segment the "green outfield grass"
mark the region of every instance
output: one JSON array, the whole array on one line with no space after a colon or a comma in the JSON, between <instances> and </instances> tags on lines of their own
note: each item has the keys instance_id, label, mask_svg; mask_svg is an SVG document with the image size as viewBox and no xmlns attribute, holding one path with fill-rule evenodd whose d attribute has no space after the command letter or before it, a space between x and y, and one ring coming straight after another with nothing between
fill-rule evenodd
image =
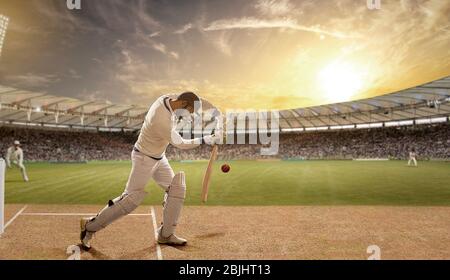
<instances>
[{"instance_id":1,"label":"green outfield grass","mask_svg":"<svg viewBox=\"0 0 450 280\"><path fill-rule=\"evenodd\" d=\"M221 162L216 163L211 186L208 205L445 205L450 206L450 162L420 162L419 168L407 167L405 162L394 161L386 162L320 161L265 162L247 161L236 161L230 163L232 169L228 175L220 172ZM104 204L109 200L121 194L129 174L131 162L93 162L88 164L28 164L27 168L31 182L23 183L18 169L7 170L6 183L6 203L45 204ZM185 170L187 177L188 191L186 205L200 205L201 181L207 162L182 163L173 161L172 165L175 171ZM149 194L144 204L161 204L163 193L152 181L147 188Z\"/></svg>"}]
</instances>

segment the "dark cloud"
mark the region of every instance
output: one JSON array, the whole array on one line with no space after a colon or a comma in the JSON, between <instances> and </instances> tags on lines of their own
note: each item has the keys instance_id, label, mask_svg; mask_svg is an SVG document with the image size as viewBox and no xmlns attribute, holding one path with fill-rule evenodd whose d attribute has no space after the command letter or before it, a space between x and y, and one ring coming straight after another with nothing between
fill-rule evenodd
<instances>
[{"instance_id":1,"label":"dark cloud","mask_svg":"<svg viewBox=\"0 0 450 280\"><path fill-rule=\"evenodd\" d=\"M449 74L450 15L450 2L437 0L423 1L382 1L382 10L376 11L368 10L364 1L344 0L278 0L230 1L208 0L178 1L146 0L84 0L81 11L69 11L62 0L0 0L0 11L11 19L0 65L0 83L64 96L131 103L150 102L163 93L192 89L222 107L286 108L312 105L332 101L324 98L316 78L321 69L336 61L344 61L364 73L365 89L353 97L365 97L410 86Z\"/></svg>"}]
</instances>

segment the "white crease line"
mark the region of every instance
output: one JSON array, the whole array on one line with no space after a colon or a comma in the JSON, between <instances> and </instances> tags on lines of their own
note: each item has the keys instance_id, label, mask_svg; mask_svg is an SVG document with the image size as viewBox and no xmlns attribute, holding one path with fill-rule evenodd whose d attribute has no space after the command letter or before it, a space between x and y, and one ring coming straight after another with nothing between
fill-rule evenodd
<instances>
[{"instance_id":1,"label":"white crease line","mask_svg":"<svg viewBox=\"0 0 450 280\"><path fill-rule=\"evenodd\" d=\"M22 211L25 211L27 207L27 205L25 205L22 209L5 224L4 229L6 230L7 227L18 217L24 212Z\"/></svg>"},{"instance_id":2,"label":"white crease line","mask_svg":"<svg viewBox=\"0 0 450 280\"><path fill-rule=\"evenodd\" d=\"M153 223L155 238L156 245L157 259L159 260L163 260L163 258L161 248L158 242L157 241L158 238L157 227L156 217L154 208L152 205L151 210L151 214Z\"/></svg>"},{"instance_id":3,"label":"white crease line","mask_svg":"<svg viewBox=\"0 0 450 280\"><path fill-rule=\"evenodd\" d=\"M98 214L88 213L23 213L22 216L94 216ZM126 216L151 216L151 214L130 214Z\"/></svg>"}]
</instances>

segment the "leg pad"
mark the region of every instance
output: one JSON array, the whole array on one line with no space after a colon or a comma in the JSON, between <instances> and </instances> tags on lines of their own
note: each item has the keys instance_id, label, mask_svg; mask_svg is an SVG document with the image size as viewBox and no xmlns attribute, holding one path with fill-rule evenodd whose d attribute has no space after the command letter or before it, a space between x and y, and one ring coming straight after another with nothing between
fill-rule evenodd
<instances>
[{"instance_id":1,"label":"leg pad","mask_svg":"<svg viewBox=\"0 0 450 280\"><path fill-rule=\"evenodd\" d=\"M176 174L166 194L165 198L163 214L163 225L161 233L163 237L168 237L175 233L174 232L178 222L184 202L186 193L186 189L185 176L184 172L179 172L181 173Z\"/></svg>"},{"instance_id":2,"label":"leg pad","mask_svg":"<svg viewBox=\"0 0 450 280\"><path fill-rule=\"evenodd\" d=\"M91 221L86 224L86 229L90 232L96 232L104 228L113 222L124 216L129 214L137 208L141 203L148 193L145 192L134 192L129 194L125 193L121 196L113 200L108 202L108 206L107 206L95 217L91 219Z\"/></svg>"}]
</instances>

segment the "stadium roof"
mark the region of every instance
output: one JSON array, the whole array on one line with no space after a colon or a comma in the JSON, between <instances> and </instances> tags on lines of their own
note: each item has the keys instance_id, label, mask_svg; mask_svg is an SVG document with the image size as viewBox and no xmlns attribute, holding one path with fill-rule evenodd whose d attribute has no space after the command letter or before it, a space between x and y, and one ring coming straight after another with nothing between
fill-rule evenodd
<instances>
[{"instance_id":1,"label":"stadium roof","mask_svg":"<svg viewBox=\"0 0 450 280\"><path fill-rule=\"evenodd\" d=\"M128 105L112 104L107 102L95 101L86 101L65 97L61 97L40 93L22 90L8 87L0 86L0 121L12 123L33 123L63 126L98 127L113 128L128 128L132 129L140 126L148 109L147 107L135 105Z\"/></svg>"},{"instance_id":2,"label":"stadium roof","mask_svg":"<svg viewBox=\"0 0 450 280\"><path fill-rule=\"evenodd\" d=\"M290 110L280 111L281 117L281 127L286 129L319 127L330 126L340 126L390 122L397 121L414 120L426 118L448 117L450 114L450 76L426 84L393 93L371 98L341 103Z\"/></svg>"},{"instance_id":3,"label":"stadium roof","mask_svg":"<svg viewBox=\"0 0 450 280\"><path fill-rule=\"evenodd\" d=\"M390 122L402 122L420 119L443 118L447 121L450 114L450 76L423 85L393 93L376 97L354 101L334 104L280 111L280 128L284 131L290 131L314 129L356 126L371 124L384 124ZM137 105L130 105L114 104L98 101L87 101L35 92L27 91L0 85L0 123L16 125L40 125L50 127L95 128L112 129L139 129L149 108Z\"/></svg>"}]
</instances>

